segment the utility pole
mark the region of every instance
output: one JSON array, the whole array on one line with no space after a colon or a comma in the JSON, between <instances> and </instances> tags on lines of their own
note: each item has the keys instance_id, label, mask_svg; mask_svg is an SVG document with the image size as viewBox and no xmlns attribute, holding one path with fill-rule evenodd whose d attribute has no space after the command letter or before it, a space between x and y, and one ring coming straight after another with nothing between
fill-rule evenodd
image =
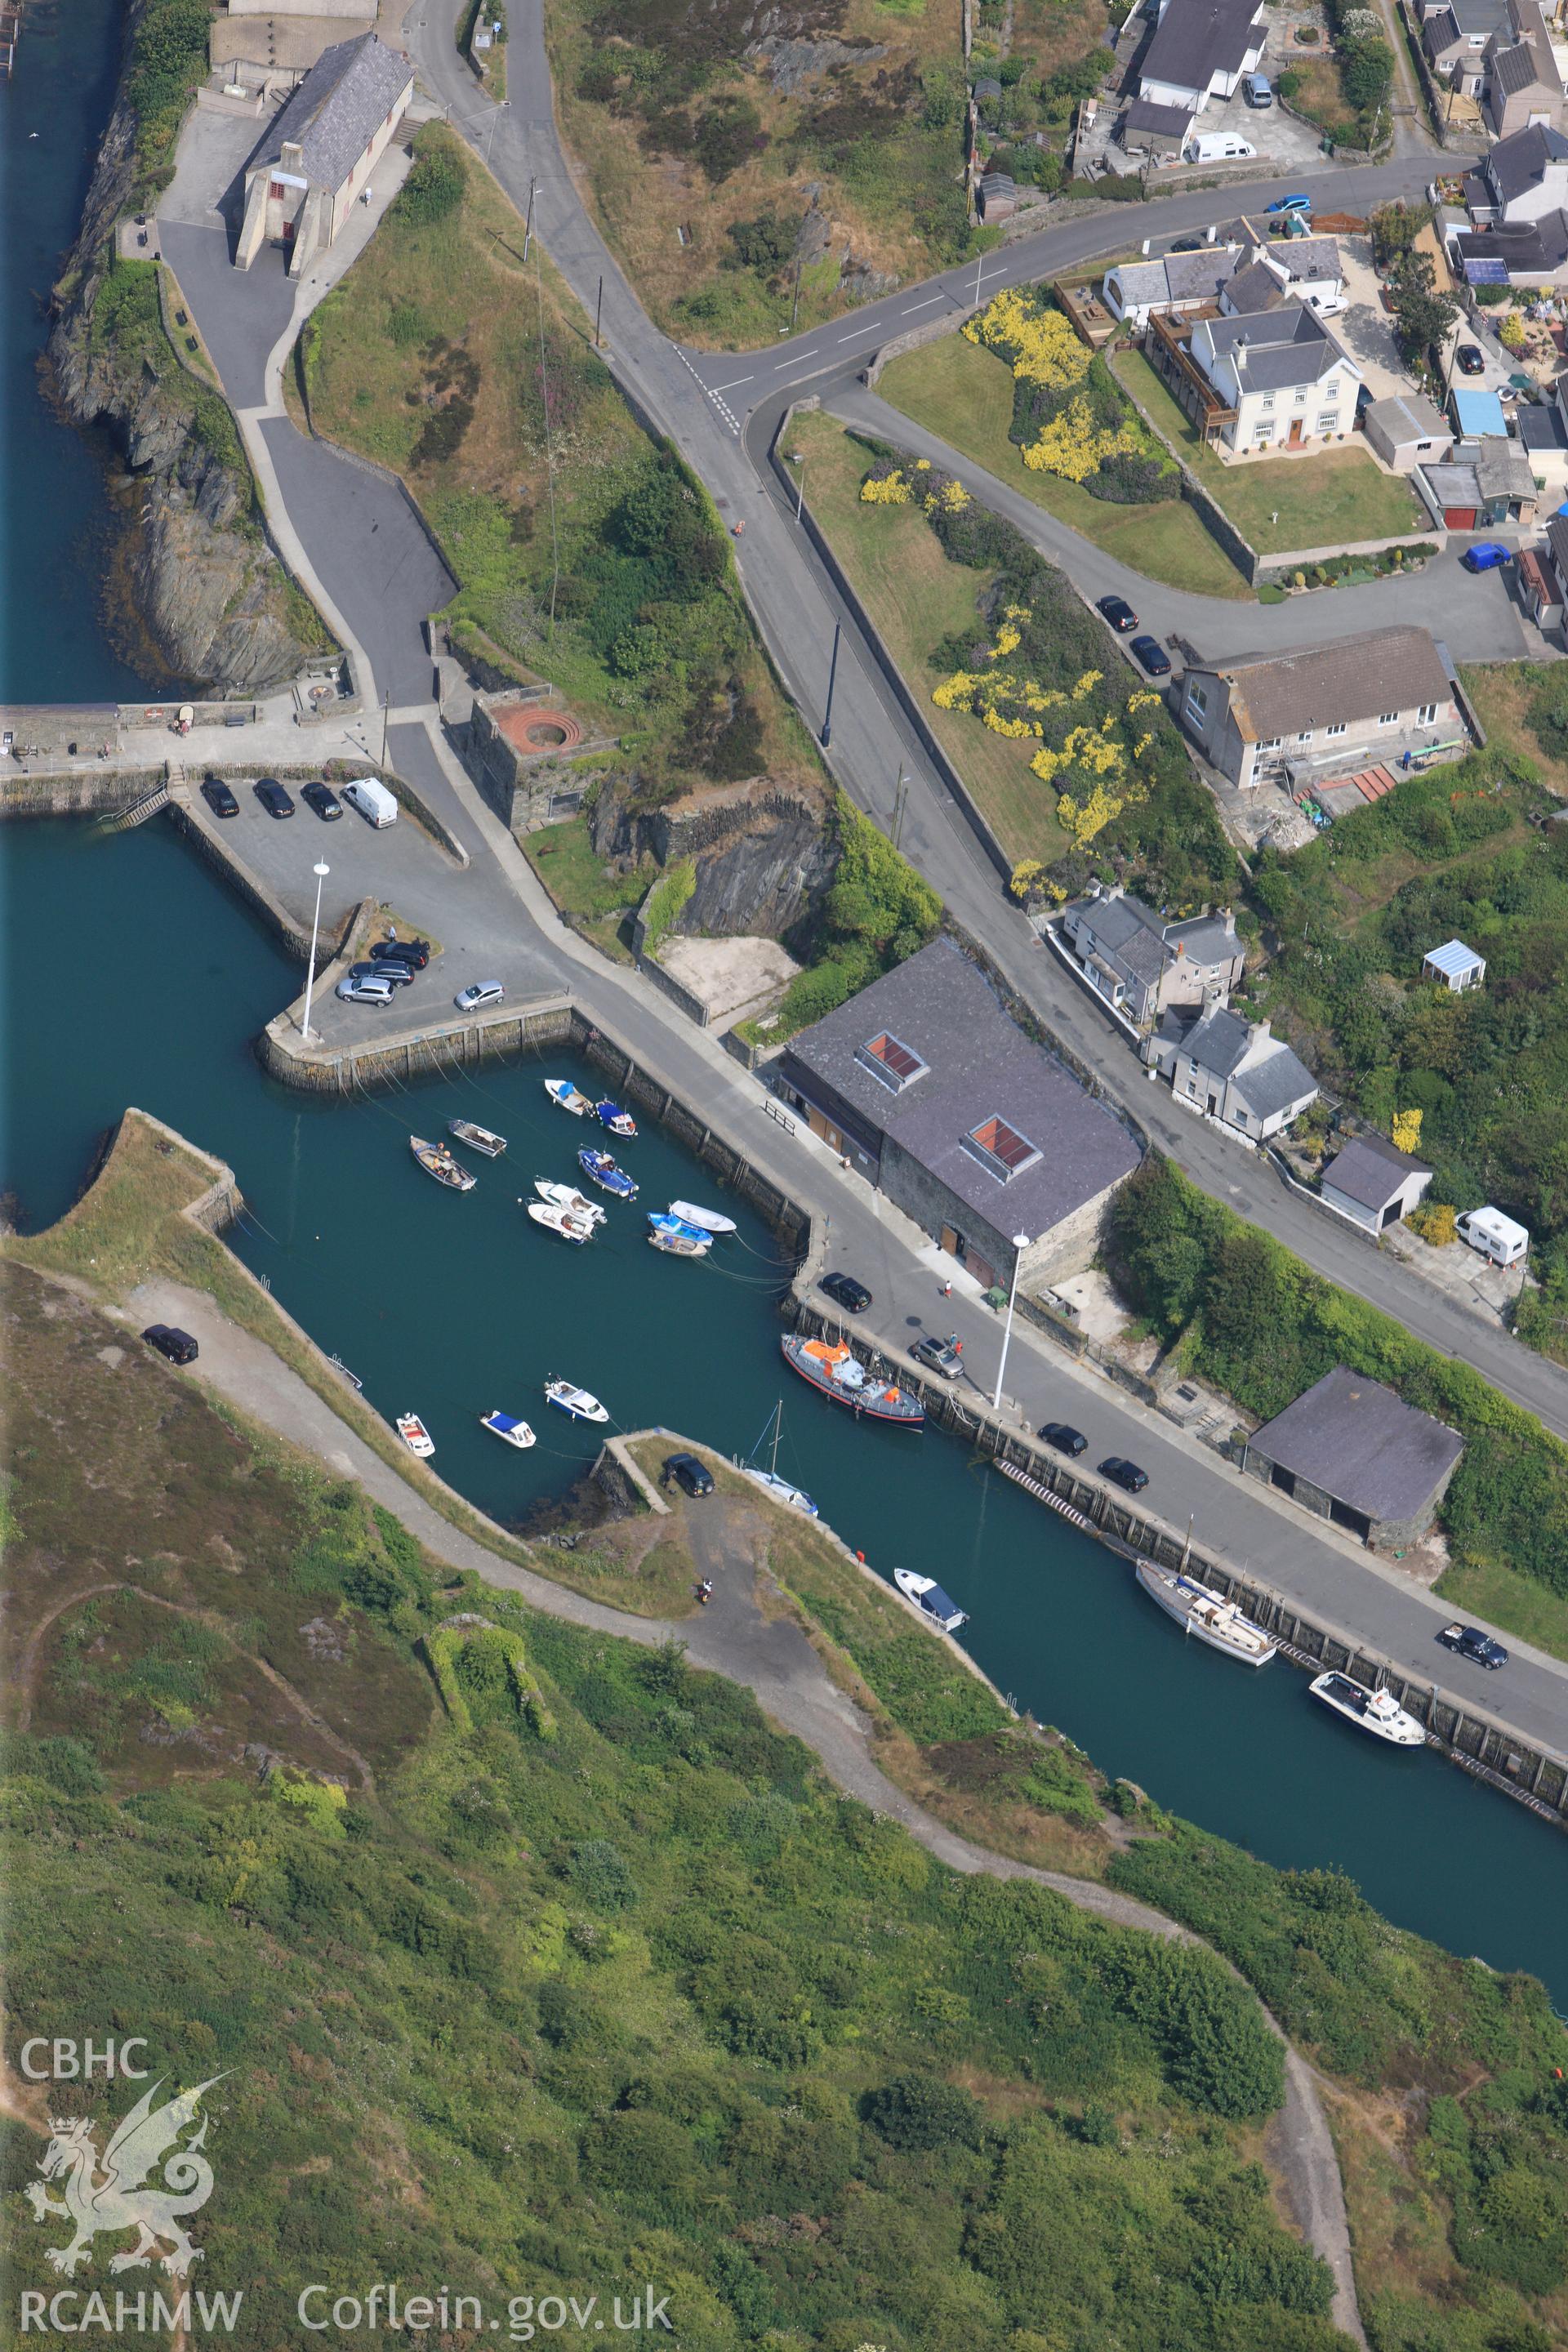
<instances>
[{"instance_id":1,"label":"utility pole","mask_svg":"<svg viewBox=\"0 0 1568 2352\"><path fill-rule=\"evenodd\" d=\"M381 758L380 766L385 771L387 756L390 691L384 689L382 697L383 728Z\"/></svg>"},{"instance_id":2,"label":"utility pole","mask_svg":"<svg viewBox=\"0 0 1568 2352\"><path fill-rule=\"evenodd\" d=\"M897 783L890 835L891 845L895 850L899 850L910 780L900 760Z\"/></svg>"},{"instance_id":3,"label":"utility pole","mask_svg":"<svg viewBox=\"0 0 1568 2352\"><path fill-rule=\"evenodd\" d=\"M598 278L594 343L596 351L600 346L604 279L602 272Z\"/></svg>"},{"instance_id":4,"label":"utility pole","mask_svg":"<svg viewBox=\"0 0 1568 2352\"><path fill-rule=\"evenodd\" d=\"M790 331L792 335L795 331L800 301L803 264L804 256L797 256Z\"/></svg>"},{"instance_id":5,"label":"utility pole","mask_svg":"<svg viewBox=\"0 0 1568 2352\"><path fill-rule=\"evenodd\" d=\"M523 258L525 265L529 257L537 179L535 175L531 174L530 188L525 226L525 239Z\"/></svg>"},{"instance_id":6,"label":"utility pole","mask_svg":"<svg viewBox=\"0 0 1568 2352\"><path fill-rule=\"evenodd\" d=\"M980 307L984 255L977 257L974 304L977 312Z\"/></svg>"},{"instance_id":7,"label":"utility pole","mask_svg":"<svg viewBox=\"0 0 1568 2352\"><path fill-rule=\"evenodd\" d=\"M1019 1272L1023 1252L1029 1246L1030 1237L1023 1233L1013 1236L1015 1258L1003 1343L992 1407L994 1412L1000 1412L1005 1367L1012 1333Z\"/></svg>"},{"instance_id":8,"label":"utility pole","mask_svg":"<svg viewBox=\"0 0 1568 2352\"><path fill-rule=\"evenodd\" d=\"M832 710L842 625L836 621L830 665L830 671L824 720L818 740L825 750L830 746Z\"/></svg>"},{"instance_id":9,"label":"utility pole","mask_svg":"<svg viewBox=\"0 0 1568 2352\"><path fill-rule=\"evenodd\" d=\"M797 500L795 519L798 525L802 520L804 499L804 486L805 460L803 457L800 463L800 468L797 485Z\"/></svg>"}]
</instances>

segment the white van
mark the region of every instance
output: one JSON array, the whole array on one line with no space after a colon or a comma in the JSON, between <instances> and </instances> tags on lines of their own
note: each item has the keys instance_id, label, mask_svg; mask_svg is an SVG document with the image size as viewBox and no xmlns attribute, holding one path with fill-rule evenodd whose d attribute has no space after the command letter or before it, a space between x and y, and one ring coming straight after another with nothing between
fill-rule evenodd
<instances>
[{"instance_id":1,"label":"white van","mask_svg":"<svg viewBox=\"0 0 1568 2352\"><path fill-rule=\"evenodd\" d=\"M1190 163L1224 160L1254 159L1257 152L1253 143L1233 132L1200 134L1191 139L1182 152L1184 160Z\"/></svg>"},{"instance_id":2,"label":"white van","mask_svg":"<svg viewBox=\"0 0 1568 2352\"><path fill-rule=\"evenodd\" d=\"M1489 1205L1459 1215L1456 1221L1457 1234L1469 1246L1500 1266L1511 1267L1524 1258L1530 1244L1529 1230Z\"/></svg>"},{"instance_id":3,"label":"white van","mask_svg":"<svg viewBox=\"0 0 1568 2352\"><path fill-rule=\"evenodd\" d=\"M396 800L391 792L378 781L367 778L349 782L342 787L342 797L378 830L391 825L396 821L398 811Z\"/></svg>"}]
</instances>

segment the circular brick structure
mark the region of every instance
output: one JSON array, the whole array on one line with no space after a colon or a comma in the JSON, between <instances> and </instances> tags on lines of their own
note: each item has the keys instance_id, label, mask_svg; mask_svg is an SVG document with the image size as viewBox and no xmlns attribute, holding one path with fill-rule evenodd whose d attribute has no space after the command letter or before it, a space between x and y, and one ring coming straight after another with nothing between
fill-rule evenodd
<instances>
[{"instance_id":1,"label":"circular brick structure","mask_svg":"<svg viewBox=\"0 0 1568 2352\"><path fill-rule=\"evenodd\" d=\"M511 709L496 714L501 734L513 748L525 755L574 749L584 740L584 730L580 723L565 709L526 708Z\"/></svg>"}]
</instances>

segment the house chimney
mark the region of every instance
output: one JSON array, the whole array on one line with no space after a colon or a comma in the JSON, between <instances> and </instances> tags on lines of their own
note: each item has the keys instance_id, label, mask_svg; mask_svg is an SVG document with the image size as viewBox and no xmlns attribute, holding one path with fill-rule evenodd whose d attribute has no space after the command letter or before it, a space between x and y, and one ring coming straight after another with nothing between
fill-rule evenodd
<instances>
[{"instance_id":1,"label":"house chimney","mask_svg":"<svg viewBox=\"0 0 1568 2352\"><path fill-rule=\"evenodd\" d=\"M285 141L280 147L279 167L285 171L302 176L302 147L300 142Z\"/></svg>"}]
</instances>

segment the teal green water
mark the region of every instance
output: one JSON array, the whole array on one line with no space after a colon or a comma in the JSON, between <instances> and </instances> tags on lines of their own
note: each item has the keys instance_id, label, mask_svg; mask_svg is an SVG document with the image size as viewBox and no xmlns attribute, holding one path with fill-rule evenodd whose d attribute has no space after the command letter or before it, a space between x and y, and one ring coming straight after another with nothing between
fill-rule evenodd
<instances>
[{"instance_id":1,"label":"teal green water","mask_svg":"<svg viewBox=\"0 0 1568 2352\"><path fill-rule=\"evenodd\" d=\"M885 1575L898 1563L934 1571L973 1616L964 1639L1002 1688L1172 1807L1280 1864L1341 1864L1390 1916L1462 1952L1537 1971L1568 2009L1568 1844L1553 1831L1432 1756L1384 1753L1310 1705L1302 1677L1279 1663L1255 1677L1188 1643L1137 1592L1125 1568L941 1436L862 1425L783 1371L775 1300L785 1275L767 1231L656 1128L623 1150L643 1192L588 1249L573 1250L529 1223L516 1202L537 1173L572 1180L583 1128L545 1102L542 1076L587 1074L557 1058L345 1104L310 1104L262 1077L248 1043L296 984L295 970L171 831L156 824L116 840L55 824L0 828L5 884L4 1073L0 1177L33 1228L59 1215L77 1192L95 1139L129 1102L153 1111L233 1164L256 1222L234 1244L322 1346L352 1365L382 1412L417 1409L432 1429L440 1472L482 1507L505 1520L590 1461L597 1441L543 1405L540 1385L557 1371L598 1392L622 1426L661 1423L726 1451L747 1450L784 1393L783 1467L815 1495L827 1520ZM509 1135L511 1150L465 1197L444 1192L414 1166L405 1139L465 1114ZM679 1196L727 1206L742 1228L703 1264L667 1259L646 1246L643 1211ZM496 1405L531 1419L541 1443L520 1456L478 1430L478 1415ZM83 945L111 929L134 950L100 967Z\"/></svg>"}]
</instances>

